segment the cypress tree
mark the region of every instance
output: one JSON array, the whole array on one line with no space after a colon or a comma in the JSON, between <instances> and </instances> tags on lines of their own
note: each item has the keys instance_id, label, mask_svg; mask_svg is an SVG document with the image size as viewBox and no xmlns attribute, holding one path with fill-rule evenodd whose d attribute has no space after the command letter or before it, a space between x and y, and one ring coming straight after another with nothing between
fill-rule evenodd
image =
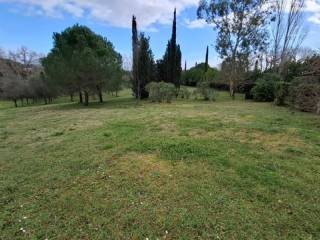
<instances>
[{"instance_id":1,"label":"cypress tree","mask_svg":"<svg viewBox=\"0 0 320 240\"><path fill-rule=\"evenodd\" d=\"M132 62L132 89L136 98L139 99L140 99L140 89L139 85L140 85L138 77L139 76L138 69L138 62L139 58L138 53L138 46L139 44L137 26L136 18L134 15L132 18Z\"/></svg>"},{"instance_id":2,"label":"cypress tree","mask_svg":"<svg viewBox=\"0 0 320 240\"><path fill-rule=\"evenodd\" d=\"M147 37L142 33L140 34L139 43L139 48L138 59L139 63L138 68L139 90L139 97L143 99L148 97L149 95L145 88L146 85L151 82L155 80L154 77L154 62L152 50L151 50L149 42L149 38Z\"/></svg>"},{"instance_id":3,"label":"cypress tree","mask_svg":"<svg viewBox=\"0 0 320 240\"><path fill-rule=\"evenodd\" d=\"M163 66L159 65L158 69L161 68L164 72L163 76L158 76L158 79L162 79L166 82L172 83L174 84L176 88L180 88L180 82L182 69L181 64L182 55L181 52L180 47L176 42L176 8L174 11L173 25L172 28L172 34L171 38L168 42L167 47L165 53L161 62L158 62ZM158 75L159 75L161 71L158 71Z\"/></svg>"},{"instance_id":4,"label":"cypress tree","mask_svg":"<svg viewBox=\"0 0 320 240\"><path fill-rule=\"evenodd\" d=\"M181 64L182 56L180 48L180 45L177 45L176 52L175 69L175 75L176 79L175 86L178 88L180 88L180 82L182 70Z\"/></svg>"},{"instance_id":5,"label":"cypress tree","mask_svg":"<svg viewBox=\"0 0 320 240\"><path fill-rule=\"evenodd\" d=\"M188 71L187 70L187 62L185 60L185 63L184 72Z\"/></svg>"},{"instance_id":6,"label":"cypress tree","mask_svg":"<svg viewBox=\"0 0 320 240\"><path fill-rule=\"evenodd\" d=\"M207 72L209 67L208 58L209 60L209 47L207 46L206 52L205 67L205 72Z\"/></svg>"},{"instance_id":7,"label":"cypress tree","mask_svg":"<svg viewBox=\"0 0 320 240\"><path fill-rule=\"evenodd\" d=\"M174 11L173 25L172 28L172 34L170 46L171 47L170 52L170 82L172 82L177 87L179 87L179 85L177 82L176 70L177 66L177 54L176 35L176 8Z\"/></svg>"}]
</instances>

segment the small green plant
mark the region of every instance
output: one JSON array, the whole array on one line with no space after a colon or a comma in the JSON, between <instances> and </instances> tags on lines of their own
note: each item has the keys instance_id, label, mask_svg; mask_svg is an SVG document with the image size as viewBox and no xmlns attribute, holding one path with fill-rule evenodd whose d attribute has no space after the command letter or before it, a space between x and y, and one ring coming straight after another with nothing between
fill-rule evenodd
<instances>
[{"instance_id":1,"label":"small green plant","mask_svg":"<svg viewBox=\"0 0 320 240\"><path fill-rule=\"evenodd\" d=\"M170 103L176 96L176 90L173 84L169 83L162 82L156 83L158 82L150 82L146 87L146 89L149 93L149 97L152 102L165 102Z\"/></svg>"},{"instance_id":2,"label":"small green plant","mask_svg":"<svg viewBox=\"0 0 320 240\"><path fill-rule=\"evenodd\" d=\"M182 86L179 91L178 93L178 97L182 99L189 99L191 95L191 93L187 87L183 86Z\"/></svg>"},{"instance_id":3,"label":"small green plant","mask_svg":"<svg viewBox=\"0 0 320 240\"><path fill-rule=\"evenodd\" d=\"M200 81L197 85L197 89L194 91L194 95L196 96L197 99L199 97L205 100L206 101L213 101L215 100L215 96L214 89L210 87L210 83L205 81L201 82Z\"/></svg>"}]
</instances>

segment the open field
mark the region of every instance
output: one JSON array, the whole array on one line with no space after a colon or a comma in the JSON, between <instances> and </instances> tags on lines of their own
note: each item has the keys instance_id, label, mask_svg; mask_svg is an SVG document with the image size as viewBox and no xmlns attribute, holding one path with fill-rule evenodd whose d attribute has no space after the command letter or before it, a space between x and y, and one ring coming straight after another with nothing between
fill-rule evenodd
<instances>
[{"instance_id":1,"label":"open field","mask_svg":"<svg viewBox=\"0 0 320 240\"><path fill-rule=\"evenodd\" d=\"M226 93L220 93L217 101L212 103L193 100L175 102L171 104L158 104L143 102L138 107L128 92L123 92L119 98L109 98L104 105L92 104L87 108L74 104L60 104L48 106L37 106L14 109L11 103L0 103L0 239L166 239L320 239L320 116L292 111L265 103L245 102L240 95L236 101L230 100Z\"/></svg>"}]
</instances>

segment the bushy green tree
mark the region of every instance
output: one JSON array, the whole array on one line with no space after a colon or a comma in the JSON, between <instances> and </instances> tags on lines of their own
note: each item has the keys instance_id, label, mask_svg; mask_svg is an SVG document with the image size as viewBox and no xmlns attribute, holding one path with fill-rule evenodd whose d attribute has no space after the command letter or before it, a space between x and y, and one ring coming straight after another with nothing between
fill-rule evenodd
<instances>
[{"instance_id":1,"label":"bushy green tree","mask_svg":"<svg viewBox=\"0 0 320 240\"><path fill-rule=\"evenodd\" d=\"M266 26L268 17L270 12L266 7L267 0L253 0L241 1L227 0L221 1L201 0L199 4L198 13L198 18L205 18L208 23L213 23L218 33L216 43L216 49L220 56L222 58L229 64L230 68L228 72L228 77L230 88L230 95L234 98L239 81L239 76L243 69L243 64L249 56L265 49L267 45L267 30Z\"/></svg>"},{"instance_id":2,"label":"bushy green tree","mask_svg":"<svg viewBox=\"0 0 320 240\"><path fill-rule=\"evenodd\" d=\"M187 72L183 72L182 77L182 83L188 86L196 86L198 82L199 82L205 79L210 82L213 83L215 80L218 73L218 70L214 69L216 68L211 68L208 64L208 68L206 72L205 70L206 68L206 64L204 63L200 63L186 71Z\"/></svg>"},{"instance_id":3,"label":"bushy green tree","mask_svg":"<svg viewBox=\"0 0 320 240\"><path fill-rule=\"evenodd\" d=\"M74 25L73 27L68 28L61 33L54 33L54 47L48 55L43 61L43 65L46 73L49 79L67 91L72 91L75 89L80 92L80 95L84 94L85 99L84 104L89 105L89 94L98 94L102 102L102 91L106 91L107 83L114 75L121 73L122 60L121 55L115 51L111 42L101 36L94 33L87 27L78 25ZM122 77L117 80L121 81Z\"/></svg>"},{"instance_id":4,"label":"bushy green tree","mask_svg":"<svg viewBox=\"0 0 320 240\"><path fill-rule=\"evenodd\" d=\"M251 91L253 98L255 101L266 102L271 102L275 100L276 94L276 87L278 82L281 82L281 78L278 74L268 73L267 73L262 76L263 77L258 79L255 86Z\"/></svg>"}]
</instances>

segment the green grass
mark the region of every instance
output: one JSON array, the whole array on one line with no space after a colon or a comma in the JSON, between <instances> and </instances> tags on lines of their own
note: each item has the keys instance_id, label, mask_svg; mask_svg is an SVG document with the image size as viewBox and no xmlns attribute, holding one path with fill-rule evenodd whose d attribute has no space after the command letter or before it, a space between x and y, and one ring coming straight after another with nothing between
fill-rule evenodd
<instances>
[{"instance_id":1,"label":"green grass","mask_svg":"<svg viewBox=\"0 0 320 240\"><path fill-rule=\"evenodd\" d=\"M119 98L108 98L105 104L94 103L87 107L67 103L48 106L33 106L15 109L11 103L0 103L0 239L197 239L320 239L320 117L310 114L296 112L267 103L245 102L240 94L234 102L224 93L220 93L216 102L204 102L199 100L179 101L168 104L157 104L142 102L138 107L128 91L124 91Z\"/></svg>"}]
</instances>

